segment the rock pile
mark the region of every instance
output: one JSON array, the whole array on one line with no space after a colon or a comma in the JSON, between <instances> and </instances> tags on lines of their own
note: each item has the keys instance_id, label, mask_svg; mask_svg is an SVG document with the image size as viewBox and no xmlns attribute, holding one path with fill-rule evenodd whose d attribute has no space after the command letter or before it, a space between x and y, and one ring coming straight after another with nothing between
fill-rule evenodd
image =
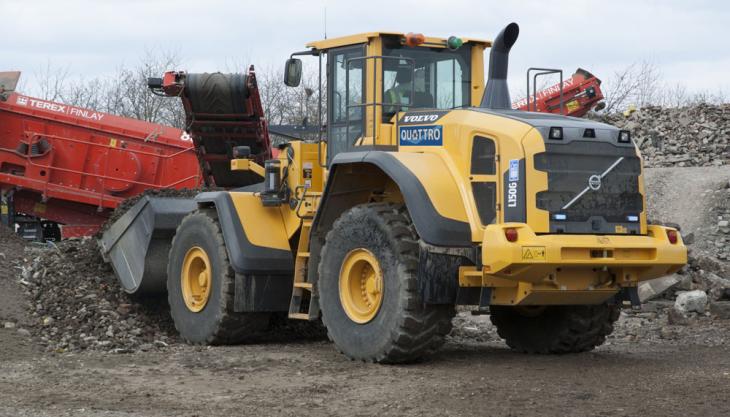
<instances>
[{"instance_id":1,"label":"rock pile","mask_svg":"<svg viewBox=\"0 0 730 417\"><path fill-rule=\"evenodd\" d=\"M61 242L55 249L39 248L29 250L31 262L22 272L23 281L31 300L32 314L35 324L35 333L49 350L59 352L85 350L102 350L120 353L161 348L177 341L165 298L138 300L129 297L120 287L111 269L102 260L94 239L87 238L83 240L72 240Z\"/></svg>"},{"instance_id":2,"label":"rock pile","mask_svg":"<svg viewBox=\"0 0 730 417\"><path fill-rule=\"evenodd\" d=\"M712 225L708 231L712 244L709 250L716 258L726 262L730 262L730 179L725 183L722 188L714 192L711 214Z\"/></svg>"},{"instance_id":3,"label":"rock pile","mask_svg":"<svg viewBox=\"0 0 730 417\"><path fill-rule=\"evenodd\" d=\"M730 218L730 178L714 189L705 190L701 196L707 211L693 214L702 218L702 225L692 232L683 232L684 241L689 250L688 265L677 274L640 284L639 295L644 302L654 299L661 299L674 302L670 317L674 324L689 324L693 318L700 316L711 316L723 319L730 319L730 228L727 223Z\"/></svg>"},{"instance_id":4,"label":"rock pile","mask_svg":"<svg viewBox=\"0 0 730 417\"><path fill-rule=\"evenodd\" d=\"M21 281L30 300L31 331L49 351L62 353L89 350L105 351L115 353L128 353L139 351L159 350L181 342L171 318L166 296L148 297L131 296L123 291L110 266L103 261L94 238L79 240L66 240L51 248L43 247L28 248L26 255L30 262L23 267ZM319 322L294 322L276 314L270 318L269 329L253 335L247 341L254 342L269 341L286 342L294 340L320 340L326 338L326 333Z\"/></svg>"},{"instance_id":5,"label":"rock pile","mask_svg":"<svg viewBox=\"0 0 730 417\"><path fill-rule=\"evenodd\" d=\"M698 166L713 166L730 164L730 104L718 105L701 105L679 108L645 107L632 113L627 117L620 113L600 116L602 121L632 132L633 138L641 150L647 167Z\"/></svg>"}]
</instances>

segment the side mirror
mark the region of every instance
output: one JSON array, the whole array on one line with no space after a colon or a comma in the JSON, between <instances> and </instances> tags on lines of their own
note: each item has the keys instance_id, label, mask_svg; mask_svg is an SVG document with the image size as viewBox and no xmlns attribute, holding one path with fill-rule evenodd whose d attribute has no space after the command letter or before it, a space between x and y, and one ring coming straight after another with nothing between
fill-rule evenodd
<instances>
[{"instance_id":1,"label":"side mirror","mask_svg":"<svg viewBox=\"0 0 730 417\"><path fill-rule=\"evenodd\" d=\"M284 84L290 87L295 87L299 86L301 80L302 70L302 60L294 58L287 59L285 66L284 79Z\"/></svg>"}]
</instances>

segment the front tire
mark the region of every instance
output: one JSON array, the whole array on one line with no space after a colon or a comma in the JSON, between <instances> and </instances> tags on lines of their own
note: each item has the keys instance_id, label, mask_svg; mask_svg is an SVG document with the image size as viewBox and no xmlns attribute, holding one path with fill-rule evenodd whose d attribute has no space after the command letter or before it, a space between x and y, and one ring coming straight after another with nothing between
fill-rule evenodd
<instances>
[{"instance_id":1,"label":"front tire","mask_svg":"<svg viewBox=\"0 0 730 417\"><path fill-rule=\"evenodd\" d=\"M341 352L351 359L369 362L398 363L413 361L440 347L451 328L451 321L455 312L453 305L424 305L418 289L417 270L419 251L418 236L404 205L385 203L372 203L354 207L342 214L328 234L320 256L318 284L322 317L330 338Z\"/></svg>"},{"instance_id":2,"label":"front tire","mask_svg":"<svg viewBox=\"0 0 730 417\"><path fill-rule=\"evenodd\" d=\"M495 306L490 306L490 317L492 322L497 328L499 336L505 340L508 346L515 350L526 353L547 354L558 354L573 353L589 351L604 343L607 336L613 332L613 323L618 319L620 311L616 305L601 304L603 305L553 306L546 306L539 310L521 307Z\"/></svg>"},{"instance_id":3,"label":"front tire","mask_svg":"<svg viewBox=\"0 0 730 417\"><path fill-rule=\"evenodd\" d=\"M216 210L206 208L193 212L185 217L178 228L170 249L167 274L168 299L172 316L176 329L184 340L192 344L232 344L241 342L252 333L265 329L268 325L269 315L265 313L235 313L234 308L235 274L230 265L224 239L219 224Z\"/></svg>"}]
</instances>

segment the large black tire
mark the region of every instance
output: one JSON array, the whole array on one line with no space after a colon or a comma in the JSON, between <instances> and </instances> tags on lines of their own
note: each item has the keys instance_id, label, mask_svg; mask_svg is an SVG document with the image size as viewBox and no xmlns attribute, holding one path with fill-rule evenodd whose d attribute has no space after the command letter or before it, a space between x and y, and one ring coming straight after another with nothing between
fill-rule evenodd
<instances>
[{"instance_id":1,"label":"large black tire","mask_svg":"<svg viewBox=\"0 0 730 417\"><path fill-rule=\"evenodd\" d=\"M547 354L558 354L573 353L589 351L604 343L606 337L613 332L613 323L618 319L620 311L617 306L604 304L600 305L556 306L548 306L541 310L531 310L518 307L498 306L490 307L491 321L497 328L499 336L505 340L508 346L515 350L526 353Z\"/></svg>"},{"instance_id":2,"label":"large black tire","mask_svg":"<svg viewBox=\"0 0 730 417\"><path fill-rule=\"evenodd\" d=\"M417 282L417 268L419 251L418 236L406 209L402 204L374 203L356 206L342 214L328 234L322 251L318 270L319 278L318 284L323 322L327 328L329 337L340 351L352 360L383 363L402 363L416 360L439 348L451 329L451 321L455 313L454 305L425 305L421 300ZM364 249L371 252L380 264L383 280L382 303L377 313L369 322L361 324L350 319L342 306L339 290L339 277L341 268L347 254L356 249Z\"/></svg>"},{"instance_id":3,"label":"large black tire","mask_svg":"<svg viewBox=\"0 0 730 417\"><path fill-rule=\"evenodd\" d=\"M215 209L201 209L186 216L178 228L169 254L167 286L169 303L172 317L176 328L182 338L190 344L210 344L215 345L240 343L253 333L267 328L269 317L268 313L234 313L234 302L235 273L230 265L224 239L220 227ZM186 306L182 292L181 277L184 258L189 249L197 246L207 254L211 265L211 283L209 299L201 311L194 312Z\"/></svg>"}]
</instances>

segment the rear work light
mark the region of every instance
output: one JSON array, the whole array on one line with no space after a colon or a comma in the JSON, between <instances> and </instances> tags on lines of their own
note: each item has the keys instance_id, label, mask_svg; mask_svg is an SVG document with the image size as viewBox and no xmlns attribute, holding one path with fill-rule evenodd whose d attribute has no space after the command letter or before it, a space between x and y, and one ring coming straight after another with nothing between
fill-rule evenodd
<instances>
[{"instance_id":1,"label":"rear work light","mask_svg":"<svg viewBox=\"0 0 730 417\"><path fill-rule=\"evenodd\" d=\"M549 130L549 139L556 140L562 140L563 138L563 131L562 127L551 127Z\"/></svg>"},{"instance_id":2,"label":"rear work light","mask_svg":"<svg viewBox=\"0 0 730 417\"><path fill-rule=\"evenodd\" d=\"M678 235L676 230L667 230L667 235L668 239L671 244L676 244L678 241Z\"/></svg>"},{"instance_id":3,"label":"rear work light","mask_svg":"<svg viewBox=\"0 0 730 417\"><path fill-rule=\"evenodd\" d=\"M629 143L631 140L631 136L629 131L627 130L622 130L619 132L618 141L620 143Z\"/></svg>"},{"instance_id":4,"label":"rear work light","mask_svg":"<svg viewBox=\"0 0 730 417\"><path fill-rule=\"evenodd\" d=\"M518 240L518 233L517 229L513 228L507 228L504 233L506 238L509 242L514 242Z\"/></svg>"}]
</instances>

